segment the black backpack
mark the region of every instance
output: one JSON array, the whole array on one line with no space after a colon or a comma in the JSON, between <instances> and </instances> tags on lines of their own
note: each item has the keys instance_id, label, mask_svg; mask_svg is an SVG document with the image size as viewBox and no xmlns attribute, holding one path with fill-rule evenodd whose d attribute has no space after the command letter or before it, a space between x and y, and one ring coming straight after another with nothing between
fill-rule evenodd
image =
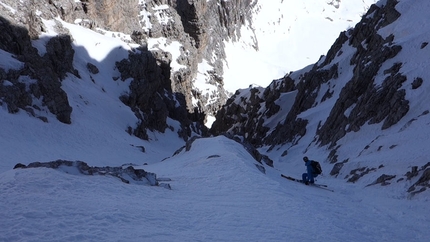
<instances>
[{"instance_id":1,"label":"black backpack","mask_svg":"<svg viewBox=\"0 0 430 242\"><path fill-rule=\"evenodd\" d=\"M322 173L322 169L319 162L315 161L311 161L313 162L311 164L314 172L313 173L318 175Z\"/></svg>"}]
</instances>

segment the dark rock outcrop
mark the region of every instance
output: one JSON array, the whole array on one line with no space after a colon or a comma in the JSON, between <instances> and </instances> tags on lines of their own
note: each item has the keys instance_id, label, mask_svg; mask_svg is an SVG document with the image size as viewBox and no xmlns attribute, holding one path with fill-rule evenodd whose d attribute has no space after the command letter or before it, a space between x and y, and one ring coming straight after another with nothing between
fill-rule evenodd
<instances>
[{"instance_id":1,"label":"dark rock outcrop","mask_svg":"<svg viewBox=\"0 0 430 242\"><path fill-rule=\"evenodd\" d=\"M307 133L306 127L309 121L298 117L298 115L304 111L309 109L315 105L318 91L321 87L321 85L332 79L337 79L338 75L338 65L334 64L328 69L318 69L316 64L313 69L302 76L301 81L296 85L297 94L293 105L284 122L277 125L273 132L263 139L263 144L267 144L274 145L289 142L298 142L297 137L302 137Z\"/></svg>"},{"instance_id":2,"label":"dark rock outcrop","mask_svg":"<svg viewBox=\"0 0 430 242\"><path fill-rule=\"evenodd\" d=\"M72 64L74 51L71 47L71 40L69 36L60 36L52 38L47 42L46 49L46 53L43 57L39 56L38 52L31 44L28 30L22 27L14 25L5 18L0 17L0 30L2 34L0 38L0 48L14 55L10 58L14 58L23 63L21 68L6 70L2 70L0 90L0 96L7 105L10 113L17 113L19 109L26 110L33 116L35 109L39 110L43 108L33 104L33 99L42 99L43 106L56 116L59 121L69 124L71 120L70 116L72 111L67 98L67 94L61 89L61 80L65 77L67 73L78 75Z\"/></svg>"},{"instance_id":3,"label":"dark rock outcrop","mask_svg":"<svg viewBox=\"0 0 430 242\"><path fill-rule=\"evenodd\" d=\"M202 135L206 135L206 128L202 125L204 121L204 115L199 115L197 111L193 115L188 112L185 98L183 94L173 92L171 88L169 63L171 62L169 53L164 52L159 54L166 56L162 59L156 59L153 52L142 49L137 53L130 53L129 58L116 63L116 65L121 74L121 79L124 80L131 78L130 91L129 95L123 95L120 99L133 110L140 121L133 133L135 135L143 139L148 139L147 130L163 132L168 128L167 121L168 117L177 120L181 123L181 130L178 131L179 136L187 140L191 135L192 131ZM141 115L142 113L151 115Z\"/></svg>"},{"instance_id":4,"label":"dark rock outcrop","mask_svg":"<svg viewBox=\"0 0 430 242\"><path fill-rule=\"evenodd\" d=\"M376 168L361 167L350 171L350 174L344 179L349 179L346 181L353 183L354 183L359 180L359 179L365 175L369 174L371 172L376 171Z\"/></svg>"},{"instance_id":5,"label":"dark rock outcrop","mask_svg":"<svg viewBox=\"0 0 430 242\"><path fill-rule=\"evenodd\" d=\"M391 184L387 181L389 181L395 178L397 176L395 175L388 175L384 174L380 176L377 180L372 183L366 186L373 186L371 185L381 184L381 186L385 186Z\"/></svg>"},{"instance_id":6,"label":"dark rock outcrop","mask_svg":"<svg viewBox=\"0 0 430 242\"><path fill-rule=\"evenodd\" d=\"M264 120L271 117L278 112L281 108L276 102L281 95L295 90L294 81L288 76L287 76L279 80L272 82L266 89L255 87L251 87L247 90L237 91L218 112L216 116L216 120L211 127L211 133L216 135L224 133L228 133L232 135L239 135L244 137L251 144L255 146L260 146L262 140L270 129L264 126ZM249 93L249 95L243 94L244 93ZM260 112L260 110L264 110L264 112Z\"/></svg>"},{"instance_id":7,"label":"dark rock outcrop","mask_svg":"<svg viewBox=\"0 0 430 242\"><path fill-rule=\"evenodd\" d=\"M15 165L14 169L36 168L43 167L45 168L60 169L63 167L68 167L75 168L78 173L85 175L107 175L115 177L119 179L123 182L128 184L130 182L129 178L136 182L144 182L152 186L158 186L159 184L157 179L156 174L146 171L142 169L135 169L132 165L125 168L121 167L93 167L82 161L78 161L56 160L57 161L45 162L35 162L31 163L27 166L20 163ZM67 170L64 172L68 173Z\"/></svg>"},{"instance_id":8,"label":"dark rock outcrop","mask_svg":"<svg viewBox=\"0 0 430 242\"><path fill-rule=\"evenodd\" d=\"M412 169L412 173L408 174L408 172L406 175L409 179L413 177L418 175L418 173L422 171L422 175L421 176L408 190L408 192L412 195L423 192L424 191L428 188L430 188L430 162L429 162L423 166L418 170L414 168Z\"/></svg>"}]
</instances>

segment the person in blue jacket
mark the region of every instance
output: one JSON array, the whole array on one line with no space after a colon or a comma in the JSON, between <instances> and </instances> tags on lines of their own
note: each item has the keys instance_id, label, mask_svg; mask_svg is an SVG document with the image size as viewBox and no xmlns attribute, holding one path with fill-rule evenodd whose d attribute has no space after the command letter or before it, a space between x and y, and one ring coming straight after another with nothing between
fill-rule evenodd
<instances>
[{"instance_id":1,"label":"person in blue jacket","mask_svg":"<svg viewBox=\"0 0 430 242\"><path fill-rule=\"evenodd\" d=\"M312 166L312 160L309 160L307 156L303 157L303 161L305 162L305 165L307 169L307 172L302 174L302 182L306 184L306 185L315 183L314 182L314 178L315 178L319 175L314 173L314 170Z\"/></svg>"}]
</instances>

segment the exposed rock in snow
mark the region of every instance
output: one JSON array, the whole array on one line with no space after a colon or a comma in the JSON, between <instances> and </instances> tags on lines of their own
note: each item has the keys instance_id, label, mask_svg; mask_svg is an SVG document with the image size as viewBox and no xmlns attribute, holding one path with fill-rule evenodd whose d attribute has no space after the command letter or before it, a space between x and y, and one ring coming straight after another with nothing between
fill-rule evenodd
<instances>
[{"instance_id":1,"label":"exposed rock in snow","mask_svg":"<svg viewBox=\"0 0 430 242\"><path fill-rule=\"evenodd\" d=\"M118 178L123 182L128 184L130 181L135 182L143 182L152 186L158 186L159 184L157 179L156 174L146 171L142 169L135 169L132 165L125 168L121 167L91 167L86 163L82 161L78 161L56 160L57 161L45 162L35 162L31 163L27 166L19 163L13 169L35 168L41 168L39 167L50 168L60 170L66 173L74 174L93 175L107 175L112 176Z\"/></svg>"},{"instance_id":2,"label":"exposed rock in snow","mask_svg":"<svg viewBox=\"0 0 430 242\"><path fill-rule=\"evenodd\" d=\"M4 74L2 80L6 80L14 84L8 86L0 85L0 95L8 106L9 112L16 113L19 108L27 111L34 116L34 110L40 110L45 107L63 123L71 123L71 116L72 109L69 104L66 93L61 88L61 80L65 78L68 72L78 76L79 74L74 68L72 64L74 55L74 51L71 46L72 39L67 35L62 35L49 39L46 44L46 54L43 56L39 56L36 49L32 46L27 29L15 25L4 18L0 16L0 27L2 34L0 43L2 49L14 55L14 58L21 61L26 64L19 70L0 71ZM40 99L43 107L32 103L34 99Z\"/></svg>"}]
</instances>

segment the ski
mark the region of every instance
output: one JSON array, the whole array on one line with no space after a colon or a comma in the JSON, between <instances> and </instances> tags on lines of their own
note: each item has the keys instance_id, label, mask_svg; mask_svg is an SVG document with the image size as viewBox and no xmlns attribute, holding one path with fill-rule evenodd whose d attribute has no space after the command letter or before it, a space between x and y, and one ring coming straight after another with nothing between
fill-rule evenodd
<instances>
[{"instance_id":1,"label":"ski","mask_svg":"<svg viewBox=\"0 0 430 242\"><path fill-rule=\"evenodd\" d=\"M298 182L303 183L301 179L297 179L289 176L287 176L283 174L281 174L281 176L289 180L290 180ZM323 187L327 187L327 185L323 184L313 184L315 185Z\"/></svg>"},{"instance_id":2,"label":"ski","mask_svg":"<svg viewBox=\"0 0 430 242\"><path fill-rule=\"evenodd\" d=\"M325 185L315 184L309 184L309 186L311 186L315 187L329 191L334 192L334 190L330 189Z\"/></svg>"},{"instance_id":3,"label":"ski","mask_svg":"<svg viewBox=\"0 0 430 242\"><path fill-rule=\"evenodd\" d=\"M302 183L302 181L298 179L287 176L283 174L281 174L281 176L289 180L298 182Z\"/></svg>"},{"instance_id":4,"label":"ski","mask_svg":"<svg viewBox=\"0 0 430 242\"><path fill-rule=\"evenodd\" d=\"M327 185L323 184L317 184L313 183L315 184L309 184L312 185L323 187L329 187Z\"/></svg>"},{"instance_id":5,"label":"ski","mask_svg":"<svg viewBox=\"0 0 430 242\"><path fill-rule=\"evenodd\" d=\"M311 186L319 188L330 191L334 192L334 190L328 188L328 186L323 184L317 184L313 183L315 184L308 184ZM281 174L282 177L292 181L298 182L302 184L304 184L301 179L297 179L289 176L287 176L283 174Z\"/></svg>"}]
</instances>

